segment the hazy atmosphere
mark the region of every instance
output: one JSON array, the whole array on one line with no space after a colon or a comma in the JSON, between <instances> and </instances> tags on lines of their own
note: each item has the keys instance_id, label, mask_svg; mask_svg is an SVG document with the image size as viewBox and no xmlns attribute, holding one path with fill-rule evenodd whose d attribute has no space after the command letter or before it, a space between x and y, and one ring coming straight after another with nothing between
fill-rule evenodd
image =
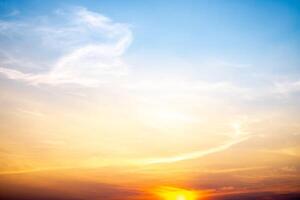
<instances>
[{"instance_id":1,"label":"hazy atmosphere","mask_svg":"<svg viewBox=\"0 0 300 200\"><path fill-rule=\"evenodd\" d=\"M4 200L252 200L295 200L300 198L300 1L259 0L139 1L84 1L0 0L0 198Z\"/></svg>"}]
</instances>

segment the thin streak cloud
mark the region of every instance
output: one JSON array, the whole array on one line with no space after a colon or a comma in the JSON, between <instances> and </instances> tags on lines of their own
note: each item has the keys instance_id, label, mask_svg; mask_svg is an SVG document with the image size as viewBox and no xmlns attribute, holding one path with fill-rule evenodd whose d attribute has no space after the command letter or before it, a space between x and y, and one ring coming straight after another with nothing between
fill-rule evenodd
<instances>
[{"instance_id":1,"label":"thin streak cloud","mask_svg":"<svg viewBox=\"0 0 300 200\"><path fill-rule=\"evenodd\" d=\"M149 159L143 161L144 164L156 164L173 163L187 160L196 159L212 154L224 151L230 148L235 145L240 143L248 139L250 137L241 137L243 138L234 139L223 144L219 146L215 147L205 150L197 151L184 154L177 155L168 157L155 158Z\"/></svg>"},{"instance_id":2,"label":"thin streak cloud","mask_svg":"<svg viewBox=\"0 0 300 200\"><path fill-rule=\"evenodd\" d=\"M63 12L57 13L68 19L65 24L61 24L61 28L57 29L54 25L34 24L31 22L1 22L1 34L22 37L26 40L28 36L22 34L24 31L29 33L34 32L44 43L53 44L61 45L52 48L58 48L65 53L56 57L52 61L53 65L43 73L31 72L22 72L29 66L19 66L22 70L5 67L5 61L9 58L10 62L14 56L10 54L9 50L5 52L7 59L4 58L0 68L0 73L11 79L23 81L29 84L35 85L44 84L52 85L67 84L76 84L84 86L96 86L101 83L107 82L127 74L127 66L123 60L122 56L132 40L132 33L128 24L117 23L106 17L98 13L92 12L84 8L76 8L69 13ZM90 41L88 37L95 37L97 40ZM35 59L30 62L35 62ZM84 41L82 38L86 38Z\"/></svg>"}]
</instances>

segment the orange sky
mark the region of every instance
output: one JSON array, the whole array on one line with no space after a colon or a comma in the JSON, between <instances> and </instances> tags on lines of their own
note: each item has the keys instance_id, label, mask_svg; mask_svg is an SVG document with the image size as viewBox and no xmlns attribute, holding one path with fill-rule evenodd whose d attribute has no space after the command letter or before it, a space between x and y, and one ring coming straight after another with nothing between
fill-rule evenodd
<instances>
[{"instance_id":1,"label":"orange sky","mask_svg":"<svg viewBox=\"0 0 300 200\"><path fill-rule=\"evenodd\" d=\"M201 50L195 45L185 53L190 55L184 58L181 46L173 51L171 43L166 42L165 53L159 47L161 40L168 41L165 35L156 36L156 54L151 53L151 35L147 35L149 23L144 17L140 23L137 16L121 19L112 12L110 17L96 9L79 6L66 9L59 9L41 14L34 12L34 16L17 17L23 13L16 9L0 18L0 198L11 200L39 199L60 200L181 200L271 199L282 200L300 198L300 112L299 97L300 85L298 67L292 68L299 59L293 44L285 48L284 44L274 47L278 42L270 42L264 34L274 36L278 27L273 25L273 17L269 25L276 30L270 34L263 24L252 31L265 30L263 34L250 34L263 37L265 42L274 49L275 60L265 55L268 62L261 60L260 46L254 48L257 52L250 60L242 56L240 41L233 41L238 59L230 59L228 45L219 42L211 57L203 53L214 47L214 39L206 35L211 44ZM185 36L173 43L187 40L185 33L195 34L196 26L175 29ZM293 24L292 16L285 18L287 25ZM163 31L168 28L161 24L160 28L152 29ZM227 38L240 38L231 36L231 31ZM131 19L136 23L126 22ZM238 28L237 33L244 32ZM256 43L261 44L258 37ZM285 66L284 70L277 66ZM208 34L202 30L202 35Z\"/></svg>"}]
</instances>

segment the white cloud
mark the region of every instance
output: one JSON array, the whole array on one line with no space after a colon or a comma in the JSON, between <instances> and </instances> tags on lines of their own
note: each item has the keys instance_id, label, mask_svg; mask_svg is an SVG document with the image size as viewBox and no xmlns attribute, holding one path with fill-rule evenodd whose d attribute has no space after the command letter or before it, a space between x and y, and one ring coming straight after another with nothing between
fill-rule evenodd
<instances>
[{"instance_id":1,"label":"white cloud","mask_svg":"<svg viewBox=\"0 0 300 200\"><path fill-rule=\"evenodd\" d=\"M224 151L230 148L235 145L240 143L248 139L248 137L243 137L235 139L234 139L227 142L219 146L214 147L206 150L197 151L184 154L176 155L168 157L155 158L143 160L142 163L145 164L156 164L169 163L173 163L187 160L196 159L212 154Z\"/></svg>"},{"instance_id":2,"label":"white cloud","mask_svg":"<svg viewBox=\"0 0 300 200\"><path fill-rule=\"evenodd\" d=\"M142 160L141 163L146 165L151 164L176 163L175 162L201 158L208 155L224 151L232 147L233 146L238 144L247 140L251 137L249 133L248 132L246 133L242 132L240 123L237 128L237 126L233 126L233 133L231 139L217 146L204 150L195 151L187 153L174 155L173 156L163 157L151 158Z\"/></svg>"},{"instance_id":3,"label":"white cloud","mask_svg":"<svg viewBox=\"0 0 300 200\"><path fill-rule=\"evenodd\" d=\"M78 8L69 13L63 12L56 12L56 14L68 20L51 24L48 18L35 22L34 21L10 22L1 22L1 35L12 39L21 37L23 41L17 45L11 45L1 63L0 72L8 78L23 81L33 85L44 84L55 85L69 83L87 86L96 86L101 83L110 81L127 73L127 67L122 58L122 56L132 40L132 33L128 25L114 22L110 19L98 13L92 12L84 8ZM41 59L33 56L30 61L37 65L42 63L46 66L52 63L43 73L39 72L26 73L23 71L28 71L28 66L20 66L20 62L26 65L25 59L23 63L22 58L16 59L14 54L16 51L20 51L21 43L32 42L34 47L38 46L46 55L49 48L49 57L55 57L51 60L41 61ZM11 62L17 60L19 62ZM5 65L9 62L9 66ZM59 24L58 28L56 24ZM42 46L39 46L40 42ZM37 37L38 39L32 38Z\"/></svg>"},{"instance_id":4,"label":"white cloud","mask_svg":"<svg viewBox=\"0 0 300 200\"><path fill-rule=\"evenodd\" d=\"M279 82L275 82L274 85L274 92L279 94L286 95L293 93L300 92L300 82L299 80L297 81L293 81Z\"/></svg>"},{"instance_id":5,"label":"white cloud","mask_svg":"<svg viewBox=\"0 0 300 200\"><path fill-rule=\"evenodd\" d=\"M9 13L8 13L7 17L11 17L16 16L20 14L20 11L16 9L14 9Z\"/></svg>"},{"instance_id":6,"label":"white cloud","mask_svg":"<svg viewBox=\"0 0 300 200\"><path fill-rule=\"evenodd\" d=\"M172 91L177 93L181 91L182 92L196 92L219 93L226 93L231 94L229 93L237 94L245 96L249 93L249 89L240 87L228 81L212 82L196 80L173 79L169 79L167 80L143 80L138 83L139 84L135 83L134 84L130 83L125 86L129 89L139 91L139 90L156 91Z\"/></svg>"}]
</instances>

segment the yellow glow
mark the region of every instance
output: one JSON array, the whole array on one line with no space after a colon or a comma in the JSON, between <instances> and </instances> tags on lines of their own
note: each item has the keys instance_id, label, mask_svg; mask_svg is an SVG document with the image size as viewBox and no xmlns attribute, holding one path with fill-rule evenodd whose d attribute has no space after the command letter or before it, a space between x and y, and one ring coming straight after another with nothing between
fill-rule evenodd
<instances>
[{"instance_id":1,"label":"yellow glow","mask_svg":"<svg viewBox=\"0 0 300 200\"><path fill-rule=\"evenodd\" d=\"M197 192L183 189L170 187L162 187L156 190L155 189L155 193L163 200L194 200L198 199L198 195Z\"/></svg>"}]
</instances>

